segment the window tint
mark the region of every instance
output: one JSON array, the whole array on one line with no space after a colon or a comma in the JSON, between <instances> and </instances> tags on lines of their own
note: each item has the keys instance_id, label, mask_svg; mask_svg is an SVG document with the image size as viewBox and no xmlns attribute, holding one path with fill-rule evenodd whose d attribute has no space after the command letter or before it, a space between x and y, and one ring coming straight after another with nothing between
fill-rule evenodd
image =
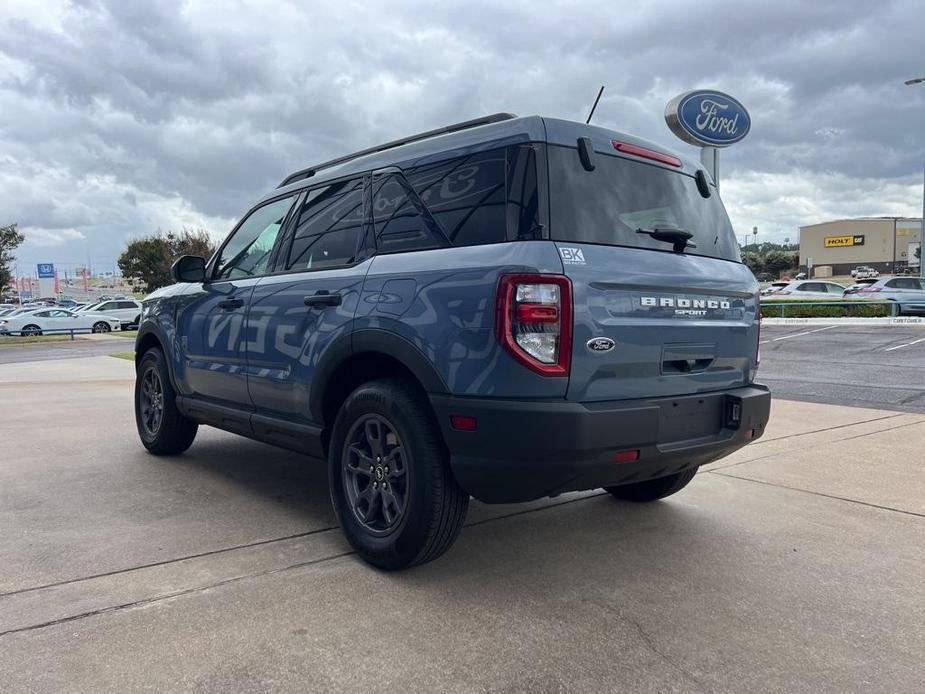
<instances>
[{"instance_id":1,"label":"window tint","mask_svg":"<svg viewBox=\"0 0 925 694\"><path fill-rule=\"evenodd\" d=\"M550 225L553 239L671 251L671 245L657 241L647 234L637 233L638 229L678 229L691 232L696 248L687 248L684 253L709 256L739 262L740 253L731 224L718 195L703 199L693 177L667 168L598 152L595 157L595 170L585 171L576 148L549 145L547 151L549 167Z\"/></svg>"},{"instance_id":2,"label":"window tint","mask_svg":"<svg viewBox=\"0 0 925 694\"><path fill-rule=\"evenodd\" d=\"M99 306L94 310L114 310L117 306L116 302L108 302Z\"/></svg>"},{"instance_id":3,"label":"window tint","mask_svg":"<svg viewBox=\"0 0 925 694\"><path fill-rule=\"evenodd\" d=\"M843 286L836 284L831 283L825 285L829 293L838 294L843 294L845 289Z\"/></svg>"},{"instance_id":4,"label":"window tint","mask_svg":"<svg viewBox=\"0 0 925 694\"><path fill-rule=\"evenodd\" d=\"M281 226L294 198L288 197L267 204L253 211L237 229L222 250L217 265L216 279L230 279L260 275L264 273Z\"/></svg>"},{"instance_id":5,"label":"window tint","mask_svg":"<svg viewBox=\"0 0 925 694\"><path fill-rule=\"evenodd\" d=\"M393 173L374 177L372 203L374 228L378 250L383 253L388 253L419 250L442 247L448 245L433 217L427 216L421 200L405 179L401 176Z\"/></svg>"},{"instance_id":6,"label":"window tint","mask_svg":"<svg viewBox=\"0 0 925 694\"><path fill-rule=\"evenodd\" d=\"M129 301L122 301L118 302L118 309L132 309L137 308L136 303Z\"/></svg>"},{"instance_id":7,"label":"window tint","mask_svg":"<svg viewBox=\"0 0 925 694\"><path fill-rule=\"evenodd\" d=\"M411 169L407 175L409 181L452 244L462 246L496 243L507 240L506 199L506 175L507 157L504 149L499 149ZM523 162L517 169L522 181L527 174L526 166ZM535 164L532 169L532 188L535 193Z\"/></svg>"},{"instance_id":8,"label":"window tint","mask_svg":"<svg viewBox=\"0 0 925 694\"><path fill-rule=\"evenodd\" d=\"M301 210L286 264L288 270L307 270L348 265L355 262L362 247L364 227L363 180L359 179L334 184L309 191Z\"/></svg>"},{"instance_id":9,"label":"window tint","mask_svg":"<svg viewBox=\"0 0 925 694\"><path fill-rule=\"evenodd\" d=\"M40 312L36 312L32 314L33 316L38 317L42 317L44 318L51 317L51 311L42 311Z\"/></svg>"}]
</instances>

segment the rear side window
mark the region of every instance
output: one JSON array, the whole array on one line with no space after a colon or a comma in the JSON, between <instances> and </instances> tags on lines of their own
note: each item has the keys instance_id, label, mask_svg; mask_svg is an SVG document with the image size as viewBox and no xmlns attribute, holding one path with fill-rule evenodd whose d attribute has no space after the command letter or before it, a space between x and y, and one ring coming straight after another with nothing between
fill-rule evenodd
<instances>
[{"instance_id":1,"label":"rear side window","mask_svg":"<svg viewBox=\"0 0 925 694\"><path fill-rule=\"evenodd\" d=\"M685 249L685 253L712 257L739 262L740 256L733 229L717 193L708 198L702 197L692 176L659 166L597 152L594 171L584 170L576 148L548 146L551 237L559 240L671 251L671 244L656 241L646 234L637 233L637 229L678 229L690 232L697 247Z\"/></svg>"},{"instance_id":2,"label":"rear side window","mask_svg":"<svg viewBox=\"0 0 925 694\"><path fill-rule=\"evenodd\" d=\"M921 280L913 278L896 278L886 283L886 286L893 288L911 290L919 290L922 286Z\"/></svg>"},{"instance_id":3,"label":"rear side window","mask_svg":"<svg viewBox=\"0 0 925 694\"><path fill-rule=\"evenodd\" d=\"M373 207L379 251L384 252L418 250L447 246L472 246L538 238L542 235L537 177L537 151L535 146L527 144L504 147L408 168L403 173L375 178L373 188Z\"/></svg>"},{"instance_id":4,"label":"rear side window","mask_svg":"<svg viewBox=\"0 0 925 694\"><path fill-rule=\"evenodd\" d=\"M333 184L309 191L300 211L286 265L287 270L299 271L346 266L355 263L363 245L365 212L362 178Z\"/></svg>"},{"instance_id":5,"label":"rear side window","mask_svg":"<svg viewBox=\"0 0 925 694\"><path fill-rule=\"evenodd\" d=\"M475 154L445 162L416 168L408 174L408 179L453 246L463 246L496 243L507 240L506 215L506 150L500 149Z\"/></svg>"},{"instance_id":6,"label":"rear side window","mask_svg":"<svg viewBox=\"0 0 925 694\"><path fill-rule=\"evenodd\" d=\"M403 252L443 247L449 245L448 240L433 217L424 206L420 197L402 175L390 173L373 177L372 189L373 222L378 250L383 253Z\"/></svg>"}]
</instances>

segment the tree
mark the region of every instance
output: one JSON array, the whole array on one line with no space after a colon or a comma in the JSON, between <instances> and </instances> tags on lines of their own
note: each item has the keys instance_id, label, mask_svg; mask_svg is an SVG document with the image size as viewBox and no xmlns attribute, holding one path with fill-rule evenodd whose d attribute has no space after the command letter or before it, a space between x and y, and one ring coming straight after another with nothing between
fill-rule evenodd
<instances>
[{"instance_id":1,"label":"tree","mask_svg":"<svg viewBox=\"0 0 925 694\"><path fill-rule=\"evenodd\" d=\"M779 250L771 250L764 257L764 270L775 275L794 266L795 264L793 255Z\"/></svg>"},{"instance_id":2,"label":"tree","mask_svg":"<svg viewBox=\"0 0 925 694\"><path fill-rule=\"evenodd\" d=\"M133 240L119 257L118 264L124 276L149 291L171 284L170 267L175 260L184 255L195 255L207 258L214 252L214 245L206 231L201 229L195 230L185 228L179 233L169 232L165 234L159 231L152 235Z\"/></svg>"},{"instance_id":3,"label":"tree","mask_svg":"<svg viewBox=\"0 0 925 694\"><path fill-rule=\"evenodd\" d=\"M12 281L12 271L11 267L15 257L13 252L24 240L24 236L17 228L17 224L14 223L9 225L0 227L0 290L3 290Z\"/></svg>"}]
</instances>

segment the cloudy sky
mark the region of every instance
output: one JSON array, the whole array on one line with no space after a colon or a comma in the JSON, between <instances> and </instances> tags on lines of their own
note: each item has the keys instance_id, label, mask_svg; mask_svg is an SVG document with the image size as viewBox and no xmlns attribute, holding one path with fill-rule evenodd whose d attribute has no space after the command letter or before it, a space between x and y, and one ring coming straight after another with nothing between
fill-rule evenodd
<instances>
[{"instance_id":1,"label":"cloudy sky","mask_svg":"<svg viewBox=\"0 0 925 694\"><path fill-rule=\"evenodd\" d=\"M925 4L920 0L891 2L792 0L753 3L724 1L576 2L473 0L466 2L227 0L0 0L0 224L17 222L28 238L17 255L22 269L44 262L112 268L127 239L162 228L201 227L223 236L240 213L293 169L391 138L499 110L583 120L599 86L607 85L594 122L695 154L669 132L662 116L672 96L695 87L717 88L738 97L752 113L753 129L746 140L722 153L722 195L740 236L757 224L761 239L794 239L799 225L841 216L921 214L922 168L925 151L925 85L904 87L903 80L925 75Z\"/></svg>"}]
</instances>

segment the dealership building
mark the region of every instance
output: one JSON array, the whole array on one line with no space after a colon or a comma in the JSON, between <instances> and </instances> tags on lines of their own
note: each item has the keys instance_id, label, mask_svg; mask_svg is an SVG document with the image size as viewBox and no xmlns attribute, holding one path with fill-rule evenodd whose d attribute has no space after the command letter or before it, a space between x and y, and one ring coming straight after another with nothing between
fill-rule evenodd
<instances>
[{"instance_id":1,"label":"dealership building","mask_svg":"<svg viewBox=\"0 0 925 694\"><path fill-rule=\"evenodd\" d=\"M868 217L824 222L800 227L800 270L817 277L848 275L851 270L861 265L873 267L883 274L899 272L910 266L918 268L920 260L914 255L922 240L922 219L894 217Z\"/></svg>"}]
</instances>

